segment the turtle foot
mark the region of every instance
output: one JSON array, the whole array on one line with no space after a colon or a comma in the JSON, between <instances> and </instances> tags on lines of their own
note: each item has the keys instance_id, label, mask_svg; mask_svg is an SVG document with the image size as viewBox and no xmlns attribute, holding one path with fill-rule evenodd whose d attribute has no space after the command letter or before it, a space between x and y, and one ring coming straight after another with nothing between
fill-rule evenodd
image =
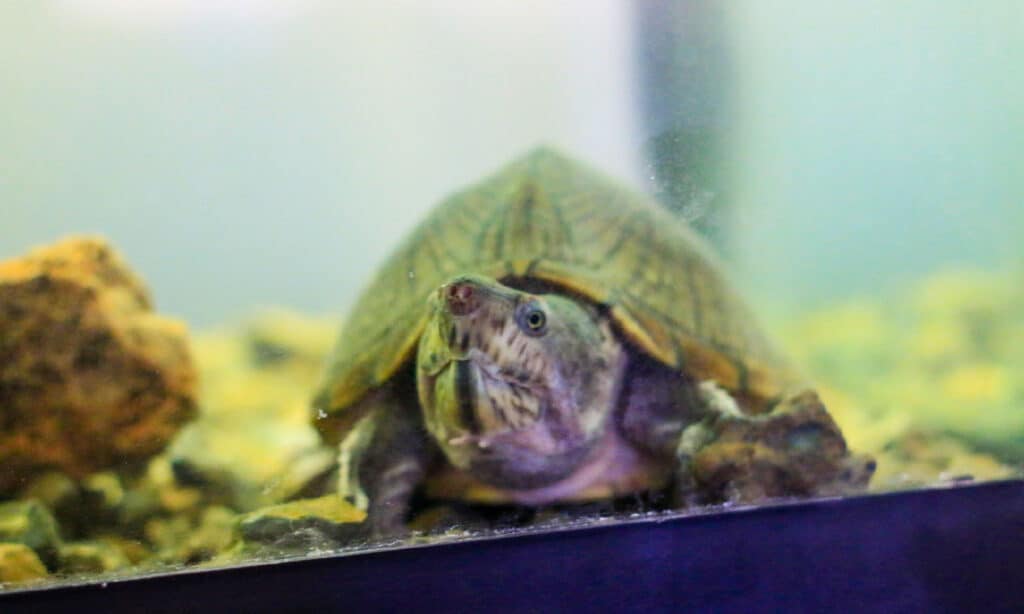
<instances>
[{"instance_id":1,"label":"turtle foot","mask_svg":"<svg viewBox=\"0 0 1024 614\"><path fill-rule=\"evenodd\" d=\"M784 400L770 414L753 416L723 412L701 424L701 430L693 433L689 443L684 433L679 449L681 483L706 502L752 503L769 499L803 496L833 496L863 492L875 468L875 461L870 457L850 453L840 430L815 392L806 390Z\"/></svg>"}]
</instances>

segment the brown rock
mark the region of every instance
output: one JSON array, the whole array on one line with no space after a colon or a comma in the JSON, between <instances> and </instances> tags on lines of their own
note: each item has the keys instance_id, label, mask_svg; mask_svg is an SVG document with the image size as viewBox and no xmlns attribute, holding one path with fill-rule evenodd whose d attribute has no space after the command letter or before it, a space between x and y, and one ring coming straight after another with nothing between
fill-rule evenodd
<instances>
[{"instance_id":1,"label":"brown rock","mask_svg":"<svg viewBox=\"0 0 1024 614\"><path fill-rule=\"evenodd\" d=\"M0 542L9 543L20 543L32 549L45 564L51 568L56 567L61 543L56 522L48 509L36 500L0 503Z\"/></svg>"},{"instance_id":2,"label":"brown rock","mask_svg":"<svg viewBox=\"0 0 1024 614\"><path fill-rule=\"evenodd\" d=\"M237 520L237 535L252 553L262 548L277 552L294 551L301 552L313 549L328 549L350 542L363 534L365 514L335 494L312 499L299 500L262 509L239 516Z\"/></svg>"},{"instance_id":3,"label":"brown rock","mask_svg":"<svg viewBox=\"0 0 1024 614\"><path fill-rule=\"evenodd\" d=\"M165 551L164 556L174 562L193 564L210 560L228 549L234 539L234 531L236 514L227 508L220 506L211 506L203 511L198 525L178 546L169 553Z\"/></svg>"},{"instance_id":4,"label":"brown rock","mask_svg":"<svg viewBox=\"0 0 1024 614\"><path fill-rule=\"evenodd\" d=\"M132 564L130 559L116 546L106 542L98 541L84 541L64 545L61 550L61 573L100 573L120 570L128 567Z\"/></svg>"},{"instance_id":5,"label":"brown rock","mask_svg":"<svg viewBox=\"0 0 1024 614\"><path fill-rule=\"evenodd\" d=\"M154 314L147 289L113 249L100 239L74 238L35 250L21 258L0 263L0 492L11 491L42 470L54 467L77 479L97 471L146 459L164 448L179 428L196 414L196 372L192 363L184 324Z\"/></svg>"},{"instance_id":6,"label":"brown rock","mask_svg":"<svg viewBox=\"0 0 1024 614\"><path fill-rule=\"evenodd\" d=\"M46 568L32 549L20 543L0 543L0 589L4 583L19 583L42 579L48 577L48 572Z\"/></svg>"}]
</instances>

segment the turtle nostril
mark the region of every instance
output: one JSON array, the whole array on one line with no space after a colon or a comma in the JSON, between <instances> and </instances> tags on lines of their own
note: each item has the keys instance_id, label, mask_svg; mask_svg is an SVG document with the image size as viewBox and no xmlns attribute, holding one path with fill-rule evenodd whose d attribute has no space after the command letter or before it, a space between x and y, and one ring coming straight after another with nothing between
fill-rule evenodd
<instances>
[{"instance_id":1,"label":"turtle nostril","mask_svg":"<svg viewBox=\"0 0 1024 614\"><path fill-rule=\"evenodd\" d=\"M472 295L472 289L468 286L461 284L452 284L448 286L448 295L451 300L462 301L469 299Z\"/></svg>"},{"instance_id":2,"label":"turtle nostril","mask_svg":"<svg viewBox=\"0 0 1024 614\"><path fill-rule=\"evenodd\" d=\"M442 289L442 294L451 313L458 315L465 315L470 313L476 309L478 302L476 295L473 288L469 283L461 282L454 282L446 285Z\"/></svg>"}]
</instances>

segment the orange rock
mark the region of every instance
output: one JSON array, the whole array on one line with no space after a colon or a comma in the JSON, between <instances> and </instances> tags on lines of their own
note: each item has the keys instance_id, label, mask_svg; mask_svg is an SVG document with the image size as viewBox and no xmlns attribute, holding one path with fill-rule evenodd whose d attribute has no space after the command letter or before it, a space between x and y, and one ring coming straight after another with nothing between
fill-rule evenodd
<instances>
[{"instance_id":1,"label":"orange rock","mask_svg":"<svg viewBox=\"0 0 1024 614\"><path fill-rule=\"evenodd\" d=\"M163 449L181 426L195 416L197 379L183 323L156 315L144 283L108 244L97 238L71 238L33 251L21 258L0 263L0 492L14 490L42 469L57 468L75 477L144 460Z\"/></svg>"}]
</instances>

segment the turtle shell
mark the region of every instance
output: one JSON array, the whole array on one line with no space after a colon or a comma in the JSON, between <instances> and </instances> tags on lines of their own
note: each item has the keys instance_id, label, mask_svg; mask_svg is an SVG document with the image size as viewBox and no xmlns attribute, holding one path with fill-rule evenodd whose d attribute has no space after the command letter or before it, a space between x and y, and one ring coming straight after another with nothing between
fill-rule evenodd
<instances>
[{"instance_id":1,"label":"turtle shell","mask_svg":"<svg viewBox=\"0 0 1024 614\"><path fill-rule=\"evenodd\" d=\"M751 314L728 284L705 243L684 224L648 198L625 188L598 172L549 148L539 148L516 160L487 179L446 199L413 231L385 263L351 311L326 370L314 407L320 432L336 441L362 416L357 402L395 376L412 358L428 317L427 296L455 275L475 273L501 280L539 281L605 307L622 337L637 350L699 380L713 380L733 394L748 411L764 411L792 381L791 372L763 335Z\"/></svg>"}]
</instances>

